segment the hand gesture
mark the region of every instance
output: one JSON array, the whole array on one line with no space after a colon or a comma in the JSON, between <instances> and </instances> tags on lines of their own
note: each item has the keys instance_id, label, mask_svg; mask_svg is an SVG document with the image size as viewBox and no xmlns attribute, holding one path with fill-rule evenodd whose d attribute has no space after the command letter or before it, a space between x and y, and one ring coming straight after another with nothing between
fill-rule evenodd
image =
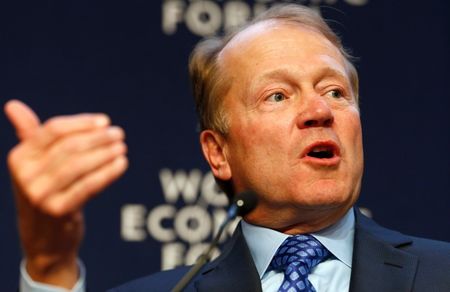
<instances>
[{"instance_id":1,"label":"hand gesture","mask_svg":"<svg viewBox=\"0 0 450 292\"><path fill-rule=\"evenodd\" d=\"M5 112L15 129L20 142L8 153L8 164L16 197L19 232L27 264L27 271L35 281L71 288L78 280L78 270L76 262L77 254L84 231L82 208L87 201L123 174L127 167L128 162L125 155L127 150L124 140L124 131L118 127L111 126L109 118L103 114L83 114L54 117L43 123L31 109L20 101L12 100L5 105Z\"/></svg>"}]
</instances>

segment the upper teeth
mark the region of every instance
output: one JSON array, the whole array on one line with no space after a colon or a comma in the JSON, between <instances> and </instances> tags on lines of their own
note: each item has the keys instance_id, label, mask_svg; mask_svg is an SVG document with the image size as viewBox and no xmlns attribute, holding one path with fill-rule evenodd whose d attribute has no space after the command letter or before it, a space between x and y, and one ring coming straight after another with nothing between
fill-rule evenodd
<instances>
[{"instance_id":1,"label":"upper teeth","mask_svg":"<svg viewBox=\"0 0 450 292\"><path fill-rule=\"evenodd\" d=\"M312 150L312 152L316 152L329 151L329 147L323 146L316 146L318 147L314 147Z\"/></svg>"}]
</instances>

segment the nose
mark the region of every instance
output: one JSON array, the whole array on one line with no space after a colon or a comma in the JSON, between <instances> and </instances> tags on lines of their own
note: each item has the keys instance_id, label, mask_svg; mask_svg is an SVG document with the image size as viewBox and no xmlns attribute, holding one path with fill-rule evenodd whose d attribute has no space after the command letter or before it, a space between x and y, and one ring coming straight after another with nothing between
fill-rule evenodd
<instances>
[{"instance_id":1,"label":"nose","mask_svg":"<svg viewBox=\"0 0 450 292\"><path fill-rule=\"evenodd\" d=\"M302 109L298 116L297 124L300 129L314 127L329 127L333 124L334 120L333 113L327 101L320 97L315 97L308 100L305 105Z\"/></svg>"}]
</instances>

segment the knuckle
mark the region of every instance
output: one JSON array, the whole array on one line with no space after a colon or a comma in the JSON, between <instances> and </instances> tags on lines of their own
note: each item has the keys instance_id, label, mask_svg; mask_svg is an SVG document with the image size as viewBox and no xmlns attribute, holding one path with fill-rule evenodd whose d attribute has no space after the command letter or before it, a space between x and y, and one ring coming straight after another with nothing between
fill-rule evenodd
<instances>
[{"instance_id":1,"label":"knuckle","mask_svg":"<svg viewBox=\"0 0 450 292\"><path fill-rule=\"evenodd\" d=\"M67 209L64 203L59 201L58 202L50 203L44 205L43 207L45 211L45 212L54 217L58 218L63 216L67 213Z\"/></svg>"},{"instance_id":2,"label":"knuckle","mask_svg":"<svg viewBox=\"0 0 450 292\"><path fill-rule=\"evenodd\" d=\"M29 185L33 182L34 176L34 170L33 172L30 168L24 167L22 167L22 169L13 175L16 180L21 184L27 186L25 185Z\"/></svg>"},{"instance_id":3,"label":"knuckle","mask_svg":"<svg viewBox=\"0 0 450 292\"><path fill-rule=\"evenodd\" d=\"M28 198L32 205L39 206L43 199L43 198L46 194L46 190L42 188L33 186L31 186L26 192Z\"/></svg>"},{"instance_id":4,"label":"knuckle","mask_svg":"<svg viewBox=\"0 0 450 292\"><path fill-rule=\"evenodd\" d=\"M8 167L12 170L14 170L19 162L20 160L20 152L16 146L15 148L11 149L8 154L7 157L7 161Z\"/></svg>"}]
</instances>

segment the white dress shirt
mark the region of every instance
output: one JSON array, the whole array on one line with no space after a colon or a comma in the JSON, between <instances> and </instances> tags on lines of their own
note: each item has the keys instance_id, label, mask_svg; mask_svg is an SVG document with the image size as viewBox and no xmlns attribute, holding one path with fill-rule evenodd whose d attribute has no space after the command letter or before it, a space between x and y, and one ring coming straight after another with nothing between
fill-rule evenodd
<instances>
[{"instance_id":1,"label":"white dress shirt","mask_svg":"<svg viewBox=\"0 0 450 292\"><path fill-rule=\"evenodd\" d=\"M313 236L335 256L318 264L309 274L308 279L315 288L317 292L341 292L349 291L351 273L355 219L353 209L350 209L344 217L335 224L323 230L310 234ZM270 263L278 248L289 235L270 229L249 224L242 220L242 231L251 253L261 280L263 292L277 291L284 279L284 273L268 269Z\"/></svg>"}]
</instances>

